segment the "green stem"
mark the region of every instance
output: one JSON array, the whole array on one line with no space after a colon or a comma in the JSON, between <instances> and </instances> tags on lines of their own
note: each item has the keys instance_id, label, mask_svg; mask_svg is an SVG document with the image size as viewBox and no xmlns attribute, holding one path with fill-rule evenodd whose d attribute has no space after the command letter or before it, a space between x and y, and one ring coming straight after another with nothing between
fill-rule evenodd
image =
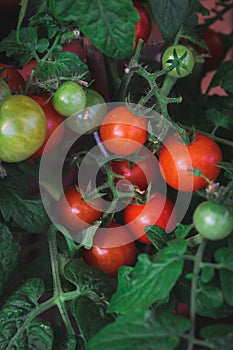
<instances>
[{"instance_id":1,"label":"green stem","mask_svg":"<svg viewBox=\"0 0 233 350\"><path fill-rule=\"evenodd\" d=\"M21 42L19 34L20 28L22 24L23 20L25 16L26 11L28 4L28 0L22 0L20 6L21 4L21 6L18 19L16 30L16 39L19 44Z\"/></svg>"},{"instance_id":2,"label":"green stem","mask_svg":"<svg viewBox=\"0 0 233 350\"><path fill-rule=\"evenodd\" d=\"M62 318L68 330L71 335L75 335L75 333L72 326L65 306L61 282L59 272L58 257L57 246L56 235L57 231L56 227L53 227L49 230L48 235L48 240L49 244L50 256L52 270L53 282L53 286L55 301Z\"/></svg>"},{"instance_id":3,"label":"green stem","mask_svg":"<svg viewBox=\"0 0 233 350\"><path fill-rule=\"evenodd\" d=\"M190 310L190 314L191 328L189 334L189 339L188 346L187 350L193 350L193 347L195 343L195 320L196 316L197 300L197 291L199 274L201 269L201 264L204 251L206 244L207 241L204 239L202 239L196 253L195 258L193 272L193 276L191 286L191 295Z\"/></svg>"},{"instance_id":4,"label":"green stem","mask_svg":"<svg viewBox=\"0 0 233 350\"><path fill-rule=\"evenodd\" d=\"M213 135L210 133L197 129L195 129L197 133L198 132L204 135L208 136L217 142L220 143L227 145L231 147L233 147L233 141L228 140L223 138L218 137L214 135ZM183 126L184 128L188 130L190 130L193 128L191 127L184 125Z\"/></svg>"},{"instance_id":5,"label":"green stem","mask_svg":"<svg viewBox=\"0 0 233 350\"><path fill-rule=\"evenodd\" d=\"M172 88L176 82L177 80L176 78L169 76L171 75L166 75L165 80L164 78L163 84L161 88L161 94L164 96L168 96Z\"/></svg>"}]
</instances>

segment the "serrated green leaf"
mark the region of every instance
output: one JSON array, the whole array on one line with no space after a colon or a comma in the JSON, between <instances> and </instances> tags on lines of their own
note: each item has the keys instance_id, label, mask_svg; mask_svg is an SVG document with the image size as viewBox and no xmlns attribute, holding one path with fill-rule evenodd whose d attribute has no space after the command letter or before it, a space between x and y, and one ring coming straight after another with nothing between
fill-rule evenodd
<instances>
[{"instance_id":1,"label":"serrated green leaf","mask_svg":"<svg viewBox=\"0 0 233 350\"><path fill-rule=\"evenodd\" d=\"M115 294L113 295L109 305L108 311L124 314L134 311L139 311L149 307L157 301L164 300L169 294L181 273L183 268L183 260L182 256L187 248L182 245L175 242L168 247L161 250L159 252L151 262L149 255L141 254L138 257L138 261L134 268L129 268L121 267L118 274L118 288Z\"/></svg>"},{"instance_id":2,"label":"serrated green leaf","mask_svg":"<svg viewBox=\"0 0 233 350\"><path fill-rule=\"evenodd\" d=\"M214 255L215 261L222 265L222 267L233 271L233 248L227 247L223 247L217 249Z\"/></svg>"},{"instance_id":3,"label":"serrated green leaf","mask_svg":"<svg viewBox=\"0 0 233 350\"><path fill-rule=\"evenodd\" d=\"M71 260L65 265L64 270L64 274L66 279L73 284L79 289L81 294L87 295L94 300L98 300L101 297L107 299L109 299L116 289L115 280L105 274L100 270L92 266L87 265L80 259L74 259L76 260Z\"/></svg>"},{"instance_id":4,"label":"serrated green leaf","mask_svg":"<svg viewBox=\"0 0 233 350\"><path fill-rule=\"evenodd\" d=\"M225 269L221 269L219 272L220 281L222 290L223 290L224 296L226 301L229 305L233 306L233 292L232 294L233 286L233 271L230 271Z\"/></svg>"},{"instance_id":5,"label":"serrated green leaf","mask_svg":"<svg viewBox=\"0 0 233 350\"><path fill-rule=\"evenodd\" d=\"M149 0L150 5L153 15L156 20L165 42L170 43L172 42L179 31L182 27L186 27L188 32L197 25L197 16L195 12L197 1L195 0L166 0L162 1L158 0Z\"/></svg>"},{"instance_id":6,"label":"serrated green leaf","mask_svg":"<svg viewBox=\"0 0 233 350\"><path fill-rule=\"evenodd\" d=\"M128 57L133 53L135 37L135 25L138 20L138 13L134 8L131 1L125 0L120 0L116 1L112 0L88 0L90 1L82 0L73 1L71 0L58 0L55 5L55 15L59 20L75 22L83 34L87 36L94 46L108 56L120 59Z\"/></svg>"},{"instance_id":7,"label":"serrated green leaf","mask_svg":"<svg viewBox=\"0 0 233 350\"><path fill-rule=\"evenodd\" d=\"M231 61L227 61L225 62L224 62L219 66L210 83L208 89L208 91L212 88L219 86L221 86L228 92L232 93L233 91L233 85L232 81L233 73L233 62Z\"/></svg>"},{"instance_id":8,"label":"serrated green leaf","mask_svg":"<svg viewBox=\"0 0 233 350\"><path fill-rule=\"evenodd\" d=\"M40 53L42 53L46 51L49 47L49 40L45 38L41 38L43 39L39 39L38 44L37 51Z\"/></svg>"},{"instance_id":9,"label":"serrated green leaf","mask_svg":"<svg viewBox=\"0 0 233 350\"><path fill-rule=\"evenodd\" d=\"M41 280L35 278L27 281L26 283L21 286L8 298L0 312L0 320L1 324L0 335L0 349L7 349L11 350L15 349L19 350L26 349L35 349L52 350L53 332L49 324L38 318L29 317L38 306L38 301L44 292L43 284Z\"/></svg>"},{"instance_id":10,"label":"serrated green leaf","mask_svg":"<svg viewBox=\"0 0 233 350\"><path fill-rule=\"evenodd\" d=\"M165 247L169 238L169 236L166 232L165 230L158 226L154 225L150 226L146 226L145 228L145 232L153 244L156 249L159 250Z\"/></svg>"},{"instance_id":11,"label":"serrated green leaf","mask_svg":"<svg viewBox=\"0 0 233 350\"><path fill-rule=\"evenodd\" d=\"M9 278L15 270L15 269L17 265L17 259L19 254L20 248L19 244L14 241L11 233L8 227L7 226L0 223L0 294L2 294L5 290L7 286L7 282Z\"/></svg>"},{"instance_id":12,"label":"serrated green leaf","mask_svg":"<svg viewBox=\"0 0 233 350\"><path fill-rule=\"evenodd\" d=\"M71 307L72 314L74 315L83 339L85 343L89 340L99 331L105 326L111 322L115 319L109 314L106 314L106 312L104 304L100 305L100 303L96 303L87 297L85 296L81 296L72 302Z\"/></svg>"},{"instance_id":13,"label":"serrated green leaf","mask_svg":"<svg viewBox=\"0 0 233 350\"><path fill-rule=\"evenodd\" d=\"M211 283L199 283L197 299L197 314L198 314L205 317L213 317L213 318L217 317L220 308L222 307L223 303L223 296L221 291L215 284L210 282Z\"/></svg>"},{"instance_id":14,"label":"serrated green leaf","mask_svg":"<svg viewBox=\"0 0 233 350\"><path fill-rule=\"evenodd\" d=\"M164 350L171 350L176 349L180 341L179 335L189 329L189 320L166 313L156 314L150 311L145 311L141 312L133 312L127 315L118 317L114 323L112 323L104 328L88 342L86 350L101 350L105 349L120 350L142 350L140 349L149 350L155 349Z\"/></svg>"},{"instance_id":15,"label":"serrated green leaf","mask_svg":"<svg viewBox=\"0 0 233 350\"><path fill-rule=\"evenodd\" d=\"M54 17L53 17L49 14L45 12L37 12L35 15L30 18L29 23L30 26L36 28L38 32L41 31L44 33L46 33L48 35L48 39L52 39L59 30L59 25L55 19Z\"/></svg>"}]
</instances>

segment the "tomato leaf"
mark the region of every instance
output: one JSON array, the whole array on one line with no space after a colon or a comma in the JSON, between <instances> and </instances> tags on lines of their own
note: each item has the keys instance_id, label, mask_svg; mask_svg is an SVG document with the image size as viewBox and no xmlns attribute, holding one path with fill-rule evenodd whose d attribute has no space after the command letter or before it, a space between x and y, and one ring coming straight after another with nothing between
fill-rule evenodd
<instances>
[{"instance_id":1,"label":"tomato leaf","mask_svg":"<svg viewBox=\"0 0 233 350\"><path fill-rule=\"evenodd\" d=\"M117 320L104 328L89 341L85 350L100 350L110 348L114 350L125 350L127 345L127 350L144 349L154 349L156 343L156 347L160 350L172 350L176 348L180 342L179 335L189 329L189 320L184 318L166 313L155 313L151 311L144 311L140 312L133 312L127 315L118 317Z\"/></svg>"},{"instance_id":2,"label":"tomato leaf","mask_svg":"<svg viewBox=\"0 0 233 350\"><path fill-rule=\"evenodd\" d=\"M229 113L228 115L228 111L218 110L214 108L210 108L212 109L209 109L205 112L206 116L207 119L215 126L221 127L230 130L233 124L232 116Z\"/></svg>"},{"instance_id":3,"label":"tomato leaf","mask_svg":"<svg viewBox=\"0 0 233 350\"><path fill-rule=\"evenodd\" d=\"M27 197L26 199L25 188L16 181L17 180L10 176L0 180L0 209L3 216L6 221L14 220L21 228L28 232L33 233L38 233L45 232L48 228L50 224L50 221L44 208L44 206L41 197L29 199Z\"/></svg>"},{"instance_id":4,"label":"tomato leaf","mask_svg":"<svg viewBox=\"0 0 233 350\"><path fill-rule=\"evenodd\" d=\"M220 349L228 350L232 350L233 336L233 325L224 323L219 324L209 325L207 326L202 328L200 332L201 337L205 339L211 347L213 349L219 350Z\"/></svg>"},{"instance_id":5,"label":"tomato leaf","mask_svg":"<svg viewBox=\"0 0 233 350\"><path fill-rule=\"evenodd\" d=\"M1 237L0 246L0 294L2 294L6 289L8 280L15 271L16 268L18 264L17 262L17 258L19 254L20 248L19 244L15 242L11 233L8 227L7 226L0 223L0 233Z\"/></svg>"},{"instance_id":6,"label":"tomato leaf","mask_svg":"<svg viewBox=\"0 0 233 350\"><path fill-rule=\"evenodd\" d=\"M38 318L30 319L30 316L35 309L39 307L38 301L44 292L44 287L41 280L35 278L30 280L21 286L8 298L0 312L0 320L1 324L0 335L0 349L7 349L5 348L21 350L25 348L51 350L52 348L53 332L49 324Z\"/></svg>"},{"instance_id":7,"label":"tomato leaf","mask_svg":"<svg viewBox=\"0 0 233 350\"><path fill-rule=\"evenodd\" d=\"M186 27L188 32L197 25L198 18L195 11L204 11L204 7L200 5L199 1L195 0L166 0L162 1L158 0L149 0L150 5L153 15L156 20L165 42L170 43L172 42L179 31L182 27Z\"/></svg>"},{"instance_id":8,"label":"tomato leaf","mask_svg":"<svg viewBox=\"0 0 233 350\"><path fill-rule=\"evenodd\" d=\"M73 301L71 305L71 310L76 320L83 339L85 343L98 332L102 328L114 320L110 314L106 314L106 309L105 311L104 303L102 306L98 305L92 300L85 296L81 296Z\"/></svg>"},{"instance_id":9,"label":"tomato leaf","mask_svg":"<svg viewBox=\"0 0 233 350\"><path fill-rule=\"evenodd\" d=\"M103 52L108 56L120 59L130 56L133 52L135 36L135 24L138 20L138 15L132 4L132 2L127 0L112 1L106 0L93 1L79 0L75 1L69 0L60 0L55 2L55 15L59 20L66 21L71 21L75 22L83 34L86 35L96 48Z\"/></svg>"},{"instance_id":10,"label":"tomato leaf","mask_svg":"<svg viewBox=\"0 0 233 350\"><path fill-rule=\"evenodd\" d=\"M145 232L157 250L160 250L166 246L169 238L169 235L167 234L165 230L160 227L155 225L150 225L152 226L146 226L145 228Z\"/></svg>"},{"instance_id":11,"label":"tomato leaf","mask_svg":"<svg viewBox=\"0 0 233 350\"><path fill-rule=\"evenodd\" d=\"M232 293L233 283L233 249L229 247L223 247L218 249L215 253L215 259L222 267L219 272L221 286L224 293L225 298L228 303L233 306L233 297Z\"/></svg>"},{"instance_id":12,"label":"tomato leaf","mask_svg":"<svg viewBox=\"0 0 233 350\"><path fill-rule=\"evenodd\" d=\"M121 267L118 274L118 289L111 299L108 310L110 312L116 312L121 314L125 314L134 311L138 311L147 308L157 301L162 300L168 296L181 273L183 268L183 261L182 254L184 254L186 250L186 243L182 240L169 243L169 246L159 251L159 253L154 256L153 261L146 254L140 254L138 257L138 261L134 268L125 267Z\"/></svg>"},{"instance_id":13,"label":"tomato leaf","mask_svg":"<svg viewBox=\"0 0 233 350\"><path fill-rule=\"evenodd\" d=\"M221 86L225 91L229 93L233 93L233 62L231 61L225 61L227 62L223 62L218 68L218 69L214 75L208 87L207 93L208 92L213 88L219 86Z\"/></svg>"}]
</instances>

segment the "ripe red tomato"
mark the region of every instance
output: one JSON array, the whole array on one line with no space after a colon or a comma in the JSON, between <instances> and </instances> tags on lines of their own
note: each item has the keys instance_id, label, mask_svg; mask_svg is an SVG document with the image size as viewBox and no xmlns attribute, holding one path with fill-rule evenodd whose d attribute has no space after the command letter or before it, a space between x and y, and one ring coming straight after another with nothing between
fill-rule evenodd
<instances>
[{"instance_id":1,"label":"ripe red tomato","mask_svg":"<svg viewBox=\"0 0 233 350\"><path fill-rule=\"evenodd\" d=\"M129 266L134 264L136 256L136 247L134 239L129 231L125 227L120 225L121 224L113 223L106 228L99 228L96 232L93 241L93 245L91 249L83 249L83 258L87 265L93 265L109 275L116 275L118 271L121 266Z\"/></svg>"},{"instance_id":2,"label":"ripe red tomato","mask_svg":"<svg viewBox=\"0 0 233 350\"><path fill-rule=\"evenodd\" d=\"M7 64L0 63L0 67L1 73L0 77L5 79L6 82L10 88L12 92L14 92L18 93L25 88L26 84L24 79L22 75L14 68L6 65Z\"/></svg>"},{"instance_id":3,"label":"ripe red tomato","mask_svg":"<svg viewBox=\"0 0 233 350\"><path fill-rule=\"evenodd\" d=\"M111 161L111 167L113 172L120 175L124 176L124 179L128 180L135 186L139 187L140 190L146 190L149 184L154 182L157 176L158 172L158 168L155 156L147 149L143 148L135 159L135 162L132 163L128 160L118 159ZM115 177L115 183L120 182L118 181L124 182L123 179Z\"/></svg>"},{"instance_id":4,"label":"ripe red tomato","mask_svg":"<svg viewBox=\"0 0 233 350\"><path fill-rule=\"evenodd\" d=\"M162 175L168 185L175 189L180 191L189 192L204 189L207 185L207 181L203 178L199 176L195 176L190 170L199 169L205 177L213 181L217 178L220 172L220 168L215 165L222 161L222 152L216 142L209 137L199 133L196 133L196 137L193 143L186 145L178 141L174 135L170 137L166 140L164 145L161 149L159 157L159 164Z\"/></svg>"},{"instance_id":5,"label":"ripe red tomato","mask_svg":"<svg viewBox=\"0 0 233 350\"><path fill-rule=\"evenodd\" d=\"M159 226L164 229L168 231L172 231L175 227L176 223L176 215L175 210L173 211L174 207L173 203L161 193L155 193L155 196L147 202L142 204L130 203L124 210L124 220L127 225L127 227L133 234L138 241L142 243L148 244L152 244L144 230L146 226L155 225Z\"/></svg>"},{"instance_id":6,"label":"ripe red tomato","mask_svg":"<svg viewBox=\"0 0 233 350\"><path fill-rule=\"evenodd\" d=\"M209 53L210 57L206 57L203 66L204 71L210 71L216 69L222 61L224 57L224 45L223 41L220 36L217 32L209 28L202 33L202 34L200 38L205 41L206 44L209 49ZM203 54L209 54L206 50L202 48L198 48L198 51Z\"/></svg>"},{"instance_id":7,"label":"ripe red tomato","mask_svg":"<svg viewBox=\"0 0 233 350\"><path fill-rule=\"evenodd\" d=\"M102 121L100 128L100 136L105 147L110 151L115 154L124 155L128 155L133 153L137 151L144 144L147 139L148 131L147 132L148 124L147 119L139 117L135 115L125 106L120 106L113 109L108 113L106 115Z\"/></svg>"},{"instance_id":8,"label":"ripe red tomato","mask_svg":"<svg viewBox=\"0 0 233 350\"><path fill-rule=\"evenodd\" d=\"M146 8L140 3L136 1L133 1L133 5L137 11L139 15L139 20L136 24L135 26L136 32L135 47L137 46L139 39L141 39L146 43L150 35L152 26L150 16Z\"/></svg>"},{"instance_id":9,"label":"ripe red tomato","mask_svg":"<svg viewBox=\"0 0 233 350\"><path fill-rule=\"evenodd\" d=\"M48 153L58 145L61 140L64 133L64 127L63 123L64 119L53 107L51 100L48 99L48 97L42 96L31 96L31 98L39 104L43 110L45 114L47 122L48 129L45 141L38 151L32 155L32 158L38 157L42 155L44 151L44 149L49 139L48 147L47 145L46 149L46 153ZM56 128L60 125L59 129ZM57 129L56 133L54 131Z\"/></svg>"},{"instance_id":10,"label":"ripe red tomato","mask_svg":"<svg viewBox=\"0 0 233 350\"><path fill-rule=\"evenodd\" d=\"M74 186L70 186L72 187L67 188L60 198L58 202L57 212L62 224L68 228L77 232L82 230L92 224L99 219L101 215L102 205L102 199L100 198L91 199L91 201L87 200L84 200L82 195L79 190ZM82 189L85 186L81 186Z\"/></svg>"}]
</instances>

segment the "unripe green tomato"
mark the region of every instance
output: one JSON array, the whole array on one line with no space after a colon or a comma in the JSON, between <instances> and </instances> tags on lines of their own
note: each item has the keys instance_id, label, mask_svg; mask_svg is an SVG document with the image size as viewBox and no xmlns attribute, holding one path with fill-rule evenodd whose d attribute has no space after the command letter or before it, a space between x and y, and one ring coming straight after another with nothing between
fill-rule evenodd
<instances>
[{"instance_id":1,"label":"unripe green tomato","mask_svg":"<svg viewBox=\"0 0 233 350\"><path fill-rule=\"evenodd\" d=\"M84 89L78 84L72 81L68 81L70 82L65 82L60 85L54 94L52 100L52 102L54 109L64 117L68 117L80 111L85 108L86 102L86 95Z\"/></svg>"},{"instance_id":2,"label":"unripe green tomato","mask_svg":"<svg viewBox=\"0 0 233 350\"><path fill-rule=\"evenodd\" d=\"M193 222L196 229L202 236L210 240L217 240L222 239L228 236L232 232L233 228L233 213L232 209L228 206L221 204L209 201L205 201L198 205L194 212L193 218Z\"/></svg>"},{"instance_id":3,"label":"unripe green tomato","mask_svg":"<svg viewBox=\"0 0 233 350\"><path fill-rule=\"evenodd\" d=\"M2 79L0 79L0 101L4 99L6 97L11 95L11 91L10 88L6 82Z\"/></svg>"},{"instance_id":4,"label":"unripe green tomato","mask_svg":"<svg viewBox=\"0 0 233 350\"><path fill-rule=\"evenodd\" d=\"M66 125L73 131L79 134L90 134L98 129L103 119L107 112L107 106L105 101L103 97L97 92L95 90L89 89L86 96L86 104L85 109L67 119Z\"/></svg>"},{"instance_id":5,"label":"unripe green tomato","mask_svg":"<svg viewBox=\"0 0 233 350\"><path fill-rule=\"evenodd\" d=\"M168 76L169 75L175 78L181 78L186 76L191 73L193 69L195 64L195 60L193 55L190 49L187 47L183 45L172 45L167 48L164 52L162 56L162 65L163 69L169 68L172 64L176 62L177 64L178 65L168 72Z\"/></svg>"},{"instance_id":6,"label":"unripe green tomato","mask_svg":"<svg viewBox=\"0 0 233 350\"><path fill-rule=\"evenodd\" d=\"M30 97L22 95L11 95L4 98L0 103L0 160L6 162L18 162L27 159L39 149L45 140L47 132L47 123L45 115L42 109L37 102L36 102Z\"/></svg>"}]
</instances>

